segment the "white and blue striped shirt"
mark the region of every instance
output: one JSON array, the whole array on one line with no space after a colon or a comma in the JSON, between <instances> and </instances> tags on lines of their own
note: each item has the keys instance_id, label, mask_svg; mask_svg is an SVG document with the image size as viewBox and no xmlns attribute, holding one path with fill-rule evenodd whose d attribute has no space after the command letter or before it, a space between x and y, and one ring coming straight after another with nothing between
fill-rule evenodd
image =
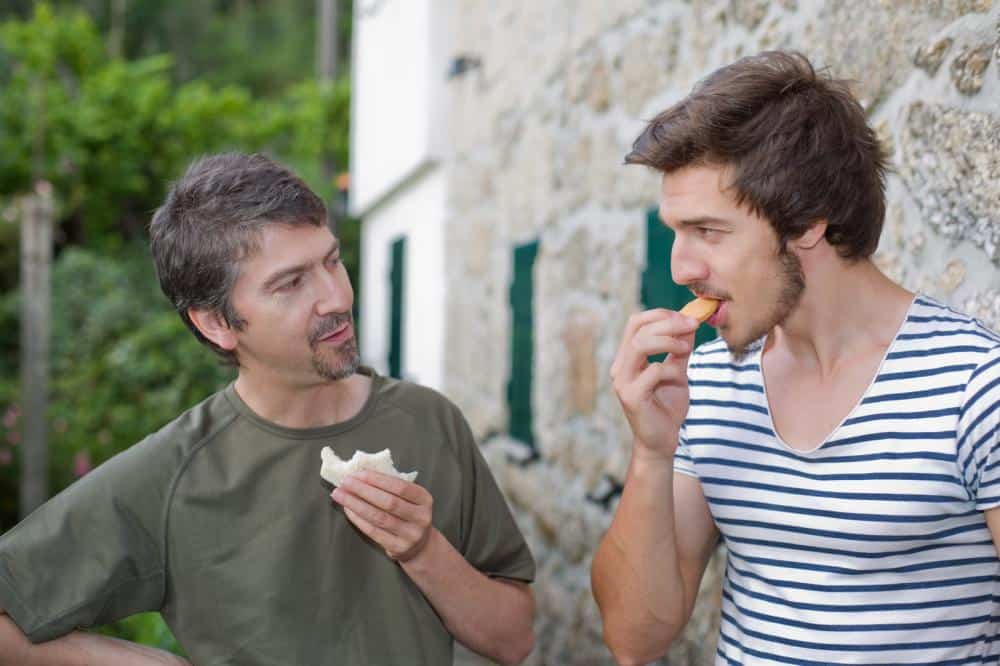
<instances>
[{"instance_id":1,"label":"white and blue striped shirt","mask_svg":"<svg viewBox=\"0 0 1000 666\"><path fill-rule=\"evenodd\" d=\"M915 299L876 376L858 404L822 445L811 451L792 450L776 436L761 374L761 342L740 361L734 360L721 340L698 347L689 364L691 403L675 462L676 471L698 477L728 551L717 664L975 664L1000 662L999 638L1000 563L982 512L1000 504L1000 337L975 320L921 295Z\"/></svg>"}]
</instances>

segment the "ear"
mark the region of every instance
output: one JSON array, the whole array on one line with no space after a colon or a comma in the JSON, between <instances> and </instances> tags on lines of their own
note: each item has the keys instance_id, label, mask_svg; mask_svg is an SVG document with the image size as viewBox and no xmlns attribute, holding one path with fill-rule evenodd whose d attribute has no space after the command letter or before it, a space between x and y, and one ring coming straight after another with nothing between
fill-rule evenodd
<instances>
[{"instance_id":1,"label":"ear","mask_svg":"<svg viewBox=\"0 0 1000 666\"><path fill-rule=\"evenodd\" d=\"M816 247L820 241L824 239L827 228L827 222L823 219L812 224L809 229L800 236L791 242L794 247L800 250L810 250Z\"/></svg>"},{"instance_id":2,"label":"ear","mask_svg":"<svg viewBox=\"0 0 1000 666\"><path fill-rule=\"evenodd\" d=\"M187 314L203 336L224 350L231 351L235 349L237 344L236 332L232 328L217 311L189 308Z\"/></svg>"}]
</instances>

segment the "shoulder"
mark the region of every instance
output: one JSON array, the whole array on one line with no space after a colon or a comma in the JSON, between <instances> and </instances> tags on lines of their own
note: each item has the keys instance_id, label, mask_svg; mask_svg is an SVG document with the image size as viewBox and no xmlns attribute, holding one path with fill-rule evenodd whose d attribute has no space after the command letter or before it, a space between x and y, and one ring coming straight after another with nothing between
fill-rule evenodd
<instances>
[{"instance_id":1,"label":"shoulder","mask_svg":"<svg viewBox=\"0 0 1000 666\"><path fill-rule=\"evenodd\" d=\"M159 452L171 451L172 455L187 457L194 450L213 438L238 419L239 413L227 396L228 387L212 395L186 410L141 442L146 448L155 449Z\"/></svg>"},{"instance_id":2,"label":"shoulder","mask_svg":"<svg viewBox=\"0 0 1000 666\"><path fill-rule=\"evenodd\" d=\"M112 475L122 484L154 484L159 481L166 486L183 469L187 460L199 449L235 421L238 414L225 397L225 391L220 391L193 406L142 440L110 459L91 473L100 476Z\"/></svg>"},{"instance_id":3,"label":"shoulder","mask_svg":"<svg viewBox=\"0 0 1000 666\"><path fill-rule=\"evenodd\" d=\"M408 381L390 378L382 378L379 393L380 401L421 419L432 418L459 419L463 418L459 409L455 404L442 394L431 388Z\"/></svg>"},{"instance_id":4,"label":"shoulder","mask_svg":"<svg viewBox=\"0 0 1000 666\"><path fill-rule=\"evenodd\" d=\"M943 381L946 376L952 377L949 384L955 391L965 387L963 401L967 403L994 389L1000 374L1000 336L981 321L921 294L916 298L902 330L898 336L895 349L886 358L895 362L910 364L913 371L904 374L919 378L932 373ZM927 368L920 372L915 371L922 367Z\"/></svg>"},{"instance_id":5,"label":"shoulder","mask_svg":"<svg viewBox=\"0 0 1000 666\"><path fill-rule=\"evenodd\" d=\"M924 369L924 375L929 371L939 375L947 369L954 379L963 379L961 383L972 381L977 375L995 364L995 360L1000 352L1000 336L979 320L945 305L927 296L918 295L898 336L894 348L885 358L896 366L914 371ZM921 373L909 372L915 377Z\"/></svg>"},{"instance_id":6,"label":"shoulder","mask_svg":"<svg viewBox=\"0 0 1000 666\"><path fill-rule=\"evenodd\" d=\"M379 410L393 410L398 413L403 413L412 425L414 434L420 433L425 446L438 447L460 462L470 460L470 456L474 456L473 450L477 448L474 436L461 410L449 399L434 389L404 380L383 378L379 391Z\"/></svg>"},{"instance_id":7,"label":"shoulder","mask_svg":"<svg viewBox=\"0 0 1000 666\"><path fill-rule=\"evenodd\" d=\"M1000 345L1000 334L990 328L980 320L943 304L927 296L917 295L906 321L906 330L899 335L900 341L908 341L911 346L943 347L956 352L983 353Z\"/></svg>"}]
</instances>

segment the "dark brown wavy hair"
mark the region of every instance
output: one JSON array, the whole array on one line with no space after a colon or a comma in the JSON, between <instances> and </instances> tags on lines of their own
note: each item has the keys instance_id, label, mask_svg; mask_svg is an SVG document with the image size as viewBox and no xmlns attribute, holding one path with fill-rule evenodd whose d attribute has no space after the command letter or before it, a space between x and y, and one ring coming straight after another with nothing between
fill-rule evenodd
<instances>
[{"instance_id":1,"label":"dark brown wavy hair","mask_svg":"<svg viewBox=\"0 0 1000 666\"><path fill-rule=\"evenodd\" d=\"M729 167L738 202L771 222L783 247L787 241L798 237L817 221L827 221L826 240L846 259L862 259L875 253L884 221L887 156L867 121L863 109L845 82L816 71L804 54L770 51L746 57L718 70L697 84L687 97L655 117L638 137L624 162L649 166L665 174L696 164Z\"/></svg>"}]
</instances>

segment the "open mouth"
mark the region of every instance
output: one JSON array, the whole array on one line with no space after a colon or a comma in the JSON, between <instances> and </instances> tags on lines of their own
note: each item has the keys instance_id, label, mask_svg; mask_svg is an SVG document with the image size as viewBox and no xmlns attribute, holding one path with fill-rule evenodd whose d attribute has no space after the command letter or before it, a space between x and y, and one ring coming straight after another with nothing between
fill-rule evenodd
<instances>
[{"instance_id":1,"label":"open mouth","mask_svg":"<svg viewBox=\"0 0 1000 666\"><path fill-rule=\"evenodd\" d=\"M727 308L728 301L723 300L719 300L719 304L715 312L704 322L708 325L714 328L719 328L724 321Z\"/></svg>"},{"instance_id":2,"label":"open mouth","mask_svg":"<svg viewBox=\"0 0 1000 666\"><path fill-rule=\"evenodd\" d=\"M329 333L320 338L318 342L340 342L347 338L351 335L351 326L349 322L345 322Z\"/></svg>"}]
</instances>

